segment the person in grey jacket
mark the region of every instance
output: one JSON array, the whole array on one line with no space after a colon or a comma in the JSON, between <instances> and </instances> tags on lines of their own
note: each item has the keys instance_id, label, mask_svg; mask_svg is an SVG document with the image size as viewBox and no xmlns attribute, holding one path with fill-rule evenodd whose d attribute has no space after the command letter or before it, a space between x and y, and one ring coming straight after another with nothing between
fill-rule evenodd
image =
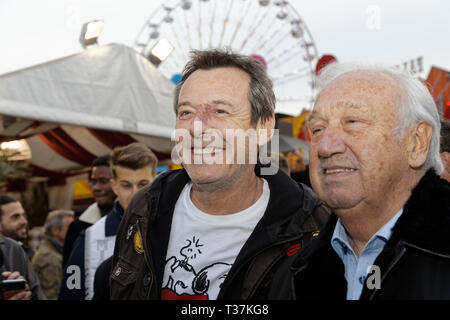
<instances>
[{"instance_id":1,"label":"person in grey jacket","mask_svg":"<svg viewBox=\"0 0 450 320\"><path fill-rule=\"evenodd\" d=\"M2 280L9 279L9 280L23 278L27 281L27 286L25 291L21 291L9 298L12 300L45 300L47 299L41 289L38 278L35 273L25 252L17 241L4 236L0 236L0 272Z\"/></svg>"}]
</instances>

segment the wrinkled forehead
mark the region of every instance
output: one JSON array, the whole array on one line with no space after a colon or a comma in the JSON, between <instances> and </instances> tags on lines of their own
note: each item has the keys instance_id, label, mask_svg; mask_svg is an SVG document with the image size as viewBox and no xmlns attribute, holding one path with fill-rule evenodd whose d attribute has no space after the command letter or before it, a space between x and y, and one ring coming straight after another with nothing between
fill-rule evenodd
<instances>
[{"instance_id":1,"label":"wrinkled forehead","mask_svg":"<svg viewBox=\"0 0 450 320\"><path fill-rule=\"evenodd\" d=\"M237 92L244 92L247 94L251 81L251 77L247 72L235 67L215 67L217 68L205 69L199 69L193 72L185 81L180 91L180 95L185 95L192 90L197 91L199 87L202 87L206 85L211 89L215 89L229 93L234 94Z\"/></svg>"},{"instance_id":2,"label":"wrinkled forehead","mask_svg":"<svg viewBox=\"0 0 450 320\"><path fill-rule=\"evenodd\" d=\"M317 99L314 107L314 111L319 112L324 108L341 108L345 109L350 106L360 108L374 109L373 111L396 113L402 97L403 91L400 85L394 78L387 74L377 71L363 70L365 71L354 71L346 73L338 77L326 86L320 93Z\"/></svg>"}]
</instances>

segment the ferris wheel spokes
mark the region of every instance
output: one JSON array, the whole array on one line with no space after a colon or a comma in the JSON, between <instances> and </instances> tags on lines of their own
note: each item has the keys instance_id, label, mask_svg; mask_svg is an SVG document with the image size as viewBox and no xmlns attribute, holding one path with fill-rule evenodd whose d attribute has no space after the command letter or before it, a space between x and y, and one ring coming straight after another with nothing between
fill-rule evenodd
<instances>
[{"instance_id":1,"label":"ferris wheel spokes","mask_svg":"<svg viewBox=\"0 0 450 320\"><path fill-rule=\"evenodd\" d=\"M269 10L265 10L263 14L261 16L259 20L254 20L256 21L255 25L251 28L251 30L237 51L242 52L249 39L252 38L258 28L261 24L266 18L270 11Z\"/></svg>"},{"instance_id":2,"label":"ferris wheel spokes","mask_svg":"<svg viewBox=\"0 0 450 320\"><path fill-rule=\"evenodd\" d=\"M247 6L242 12L241 18L239 19L234 32L231 38L229 46L232 47L233 45L233 43L237 34L240 29L243 22L243 21L248 14L251 4L251 3L249 0L247 3Z\"/></svg>"},{"instance_id":3,"label":"ferris wheel spokes","mask_svg":"<svg viewBox=\"0 0 450 320\"><path fill-rule=\"evenodd\" d=\"M228 21L231 11L233 6L234 0L231 0L230 2L230 6L226 16L224 20L223 26L222 30L218 47L220 48L222 47L222 43L224 35Z\"/></svg>"},{"instance_id":4,"label":"ferris wheel spokes","mask_svg":"<svg viewBox=\"0 0 450 320\"><path fill-rule=\"evenodd\" d=\"M135 49L146 57L150 57L153 49L163 38L173 47L170 54L156 65L160 72L167 78L175 82L179 77L189 57L189 52L194 49L230 48L234 52L242 54L251 55L265 64L268 74L273 81L275 93L278 101L287 101L294 99L298 92L312 96L314 92L312 85L314 78L314 72L312 66L317 56L317 50L310 33L304 21L286 0L165 0L164 5L154 12L142 28L135 42ZM307 105L312 98L302 100L301 106Z\"/></svg>"}]
</instances>

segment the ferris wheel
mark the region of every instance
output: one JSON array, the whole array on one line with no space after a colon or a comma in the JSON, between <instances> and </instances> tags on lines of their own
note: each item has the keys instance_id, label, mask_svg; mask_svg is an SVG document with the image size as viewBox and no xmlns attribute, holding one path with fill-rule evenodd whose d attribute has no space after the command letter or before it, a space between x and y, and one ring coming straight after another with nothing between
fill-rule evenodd
<instances>
[{"instance_id":1,"label":"ferris wheel","mask_svg":"<svg viewBox=\"0 0 450 320\"><path fill-rule=\"evenodd\" d=\"M276 111L281 113L298 114L304 109L310 109L315 96L314 87L314 67L318 58L317 48L304 21L288 1L282 0L168 0L153 12L140 31L134 45L136 50L156 64L163 75L177 84L184 66L188 60L190 51L195 49L228 48L237 53L250 55L263 62L272 81L277 100Z\"/></svg>"}]
</instances>

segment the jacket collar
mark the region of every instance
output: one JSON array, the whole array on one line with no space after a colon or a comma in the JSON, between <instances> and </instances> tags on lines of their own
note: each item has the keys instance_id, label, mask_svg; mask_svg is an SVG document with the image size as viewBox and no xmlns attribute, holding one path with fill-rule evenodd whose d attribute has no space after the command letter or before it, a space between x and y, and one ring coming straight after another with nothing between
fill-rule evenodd
<instances>
[{"instance_id":1,"label":"jacket collar","mask_svg":"<svg viewBox=\"0 0 450 320\"><path fill-rule=\"evenodd\" d=\"M439 178L431 168L423 177L412 192L411 196L404 207L404 212L395 225L389 242L394 243L402 241L422 249L443 255L450 255L450 224L450 184L445 180Z\"/></svg>"},{"instance_id":2,"label":"jacket collar","mask_svg":"<svg viewBox=\"0 0 450 320\"><path fill-rule=\"evenodd\" d=\"M120 222L122 219L124 212L124 211L120 204L118 200L116 199L113 206L112 210L110 211L106 217L105 226L105 236L107 237L116 235Z\"/></svg>"},{"instance_id":3,"label":"jacket collar","mask_svg":"<svg viewBox=\"0 0 450 320\"><path fill-rule=\"evenodd\" d=\"M63 252L63 244L51 237L47 235L45 235L42 241L41 246L46 246L53 249L62 254Z\"/></svg>"},{"instance_id":4,"label":"jacket collar","mask_svg":"<svg viewBox=\"0 0 450 320\"><path fill-rule=\"evenodd\" d=\"M301 211L310 213L318 204L319 200L311 189L305 185L299 184L287 176L282 170L278 170L277 174L260 176L260 167L256 165L255 173L259 176L267 180L270 191L270 196L268 206L265 214L259 223L269 235L272 241L276 241L280 237L290 237L299 233L300 227L308 215L295 214ZM148 200L148 211L150 215L150 220L153 221L165 213L172 212L179 197L185 185L191 180L185 169L166 172L160 175L151 185L146 192L146 197Z\"/></svg>"},{"instance_id":5,"label":"jacket collar","mask_svg":"<svg viewBox=\"0 0 450 320\"><path fill-rule=\"evenodd\" d=\"M102 216L99 208L97 203L95 202L89 206L80 216L78 219L81 221L93 224L99 220Z\"/></svg>"}]
</instances>

